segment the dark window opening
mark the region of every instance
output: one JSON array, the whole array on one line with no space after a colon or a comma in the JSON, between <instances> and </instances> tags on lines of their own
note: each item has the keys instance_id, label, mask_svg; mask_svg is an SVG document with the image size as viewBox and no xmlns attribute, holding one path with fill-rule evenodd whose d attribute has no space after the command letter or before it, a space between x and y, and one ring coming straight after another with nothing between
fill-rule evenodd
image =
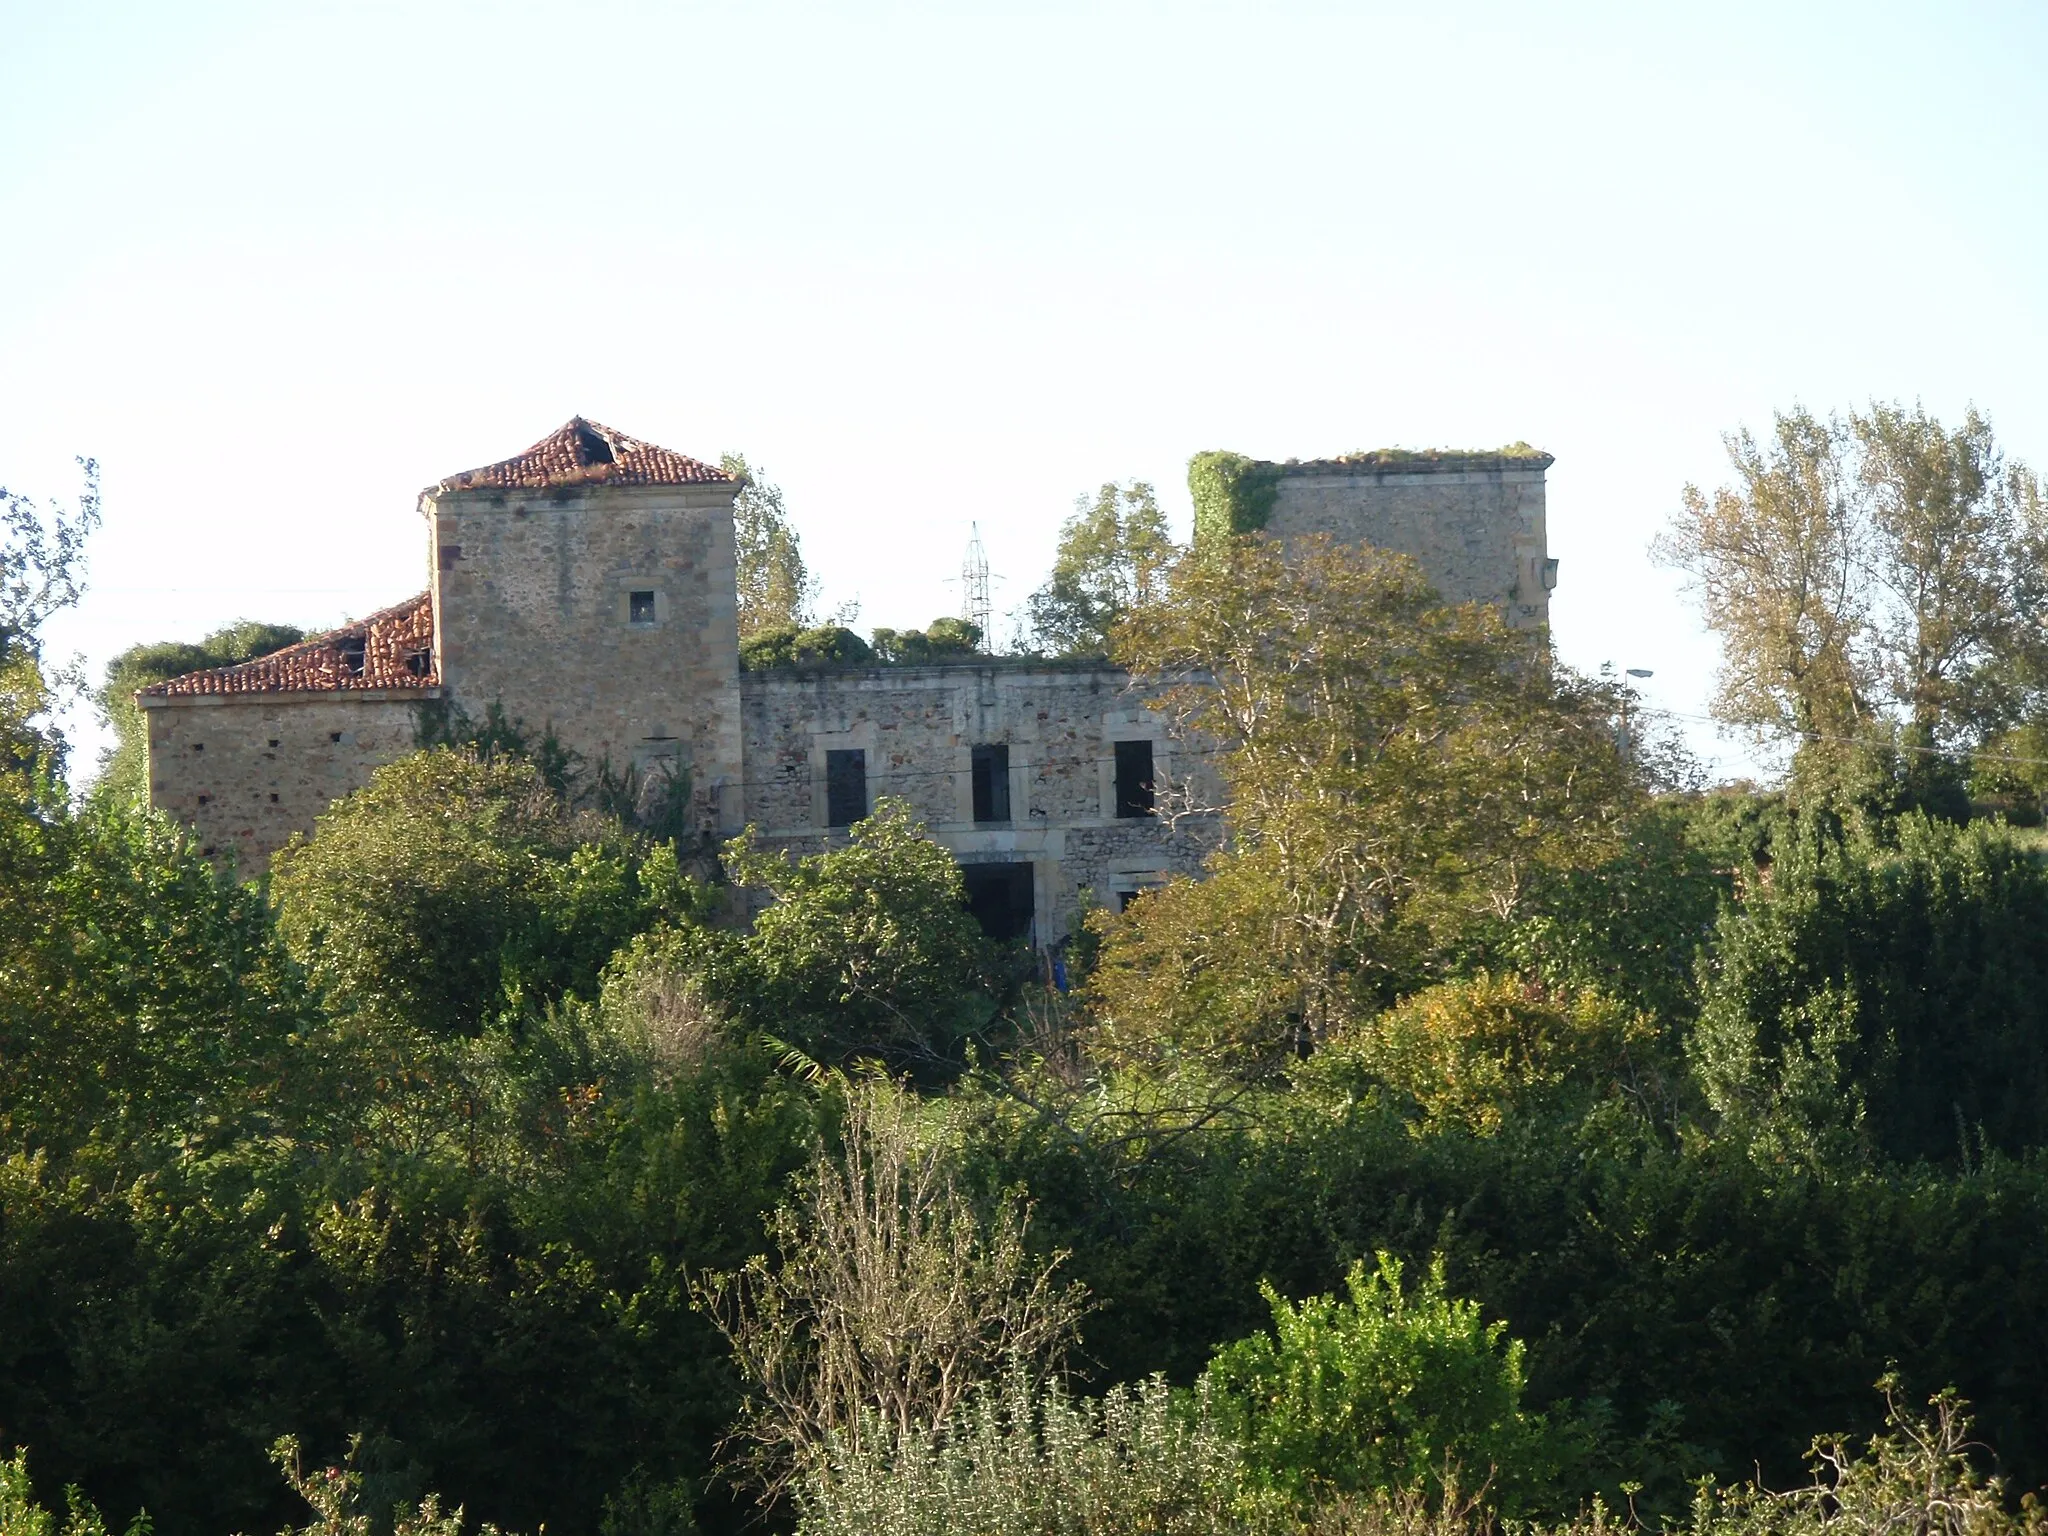
<instances>
[{"instance_id":1,"label":"dark window opening","mask_svg":"<svg viewBox=\"0 0 2048 1536\"><path fill-rule=\"evenodd\" d=\"M1127 741L1114 743L1115 779L1115 815L1120 818L1136 818L1152 815L1155 805L1153 774L1153 743L1149 741Z\"/></svg>"},{"instance_id":2,"label":"dark window opening","mask_svg":"<svg viewBox=\"0 0 2048 1536\"><path fill-rule=\"evenodd\" d=\"M578 422L575 432L576 455L579 467L589 467L617 462L612 445L606 439L587 424Z\"/></svg>"},{"instance_id":3,"label":"dark window opening","mask_svg":"<svg viewBox=\"0 0 2048 1536\"><path fill-rule=\"evenodd\" d=\"M865 818L868 813L865 754L864 749L833 749L826 752L827 824L831 827L847 827Z\"/></svg>"},{"instance_id":4,"label":"dark window opening","mask_svg":"<svg viewBox=\"0 0 2048 1536\"><path fill-rule=\"evenodd\" d=\"M345 671L351 676L361 676L366 667L366 640L364 636L344 636L335 643Z\"/></svg>"},{"instance_id":5,"label":"dark window opening","mask_svg":"<svg viewBox=\"0 0 2048 1536\"><path fill-rule=\"evenodd\" d=\"M1142 892L1133 889L1119 891L1115 893L1119 913L1126 912Z\"/></svg>"},{"instance_id":6,"label":"dark window opening","mask_svg":"<svg viewBox=\"0 0 2048 1536\"><path fill-rule=\"evenodd\" d=\"M330 742L337 745L341 742L343 733L339 731L334 731L330 733Z\"/></svg>"},{"instance_id":7,"label":"dark window opening","mask_svg":"<svg viewBox=\"0 0 2048 1536\"><path fill-rule=\"evenodd\" d=\"M280 798L278 793L273 792L269 796L269 801L274 804L279 803Z\"/></svg>"},{"instance_id":8,"label":"dark window opening","mask_svg":"<svg viewBox=\"0 0 2048 1536\"><path fill-rule=\"evenodd\" d=\"M966 864L962 868L967 907L987 937L999 941L1026 937L1031 933L1035 905L1033 869L1029 862Z\"/></svg>"},{"instance_id":9,"label":"dark window opening","mask_svg":"<svg viewBox=\"0 0 2048 1536\"><path fill-rule=\"evenodd\" d=\"M426 676L430 670L431 654L428 650L413 650L406 655L406 667L413 676Z\"/></svg>"},{"instance_id":10,"label":"dark window opening","mask_svg":"<svg viewBox=\"0 0 2048 1536\"><path fill-rule=\"evenodd\" d=\"M1004 744L976 745L971 749L972 798L973 821L979 822L1006 822L1011 819L1008 746Z\"/></svg>"},{"instance_id":11,"label":"dark window opening","mask_svg":"<svg viewBox=\"0 0 2048 1536\"><path fill-rule=\"evenodd\" d=\"M629 592L629 622L636 625L650 625L656 623L655 593L650 590Z\"/></svg>"},{"instance_id":12,"label":"dark window opening","mask_svg":"<svg viewBox=\"0 0 2048 1536\"><path fill-rule=\"evenodd\" d=\"M280 739L273 738L268 740L268 747L274 749L280 745Z\"/></svg>"},{"instance_id":13,"label":"dark window opening","mask_svg":"<svg viewBox=\"0 0 2048 1536\"><path fill-rule=\"evenodd\" d=\"M197 803L202 807L210 803L211 796L206 794L201 794L197 796Z\"/></svg>"},{"instance_id":14,"label":"dark window opening","mask_svg":"<svg viewBox=\"0 0 2048 1536\"><path fill-rule=\"evenodd\" d=\"M203 751L203 743L193 743L191 749L196 752L199 752Z\"/></svg>"}]
</instances>

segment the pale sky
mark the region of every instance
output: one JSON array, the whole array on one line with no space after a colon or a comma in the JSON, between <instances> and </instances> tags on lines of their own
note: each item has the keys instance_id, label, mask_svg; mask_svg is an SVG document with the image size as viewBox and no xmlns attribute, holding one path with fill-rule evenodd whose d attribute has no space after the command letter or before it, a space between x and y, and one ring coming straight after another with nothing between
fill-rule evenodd
<instances>
[{"instance_id":1,"label":"pale sky","mask_svg":"<svg viewBox=\"0 0 2048 1536\"><path fill-rule=\"evenodd\" d=\"M1303 459L1380 446L1536 444L1548 450L1554 634L1568 662L1654 668L1647 699L1682 716L1704 714L1715 654L1691 604L1645 548L1688 481L1722 477L1721 433L1799 401L1822 411L1886 397L1989 412L2010 452L2048 468L2048 7L1975 5L1023 6L39 4L0 0L0 484L68 497L75 453L101 459L107 511L84 604L53 627L52 648L99 670L128 643L197 636L242 616L324 627L419 591L427 577L415 494L437 477L513 454L576 413L704 459L738 449L782 487L830 606L857 598L861 630L953 612L970 520L980 523L1004 611L1040 580L1073 497L1108 479L1151 479L1185 530L1187 457L1208 447ZM1695 740L1734 772L1744 755L1702 725Z\"/></svg>"}]
</instances>

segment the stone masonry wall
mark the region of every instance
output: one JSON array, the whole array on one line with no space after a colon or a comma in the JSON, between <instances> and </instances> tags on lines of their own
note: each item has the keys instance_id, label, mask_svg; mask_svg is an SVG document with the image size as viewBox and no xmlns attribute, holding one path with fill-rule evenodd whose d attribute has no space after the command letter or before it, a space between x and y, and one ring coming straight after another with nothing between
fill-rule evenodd
<instances>
[{"instance_id":1,"label":"stone masonry wall","mask_svg":"<svg viewBox=\"0 0 2048 1536\"><path fill-rule=\"evenodd\" d=\"M294 832L311 832L316 819L333 801L365 785L374 769L413 751L420 691L398 694L351 693L216 695L145 701L151 804L192 825L205 855L234 865L244 879L261 873Z\"/></svg>"},{"instance_id":2,"label":"stone masonry wall","mask_svg":"<svg viewBox=\"0 0 2048 1536\"><path fill-rule=\"evenodd\" d=\"M1117 669L991 661L979 664L774 671L741 674L746 770L744 813L765 846L811 853L841 835L827 830L826 752L857 747L866 753L869 806L882 794L903 799L962 863L1027 862L1034 866L1037 935L1045 943L1064 934L1084 886L1105 902L1178 873L1195 874L1209 847L1210 828L1115 817L1113 742L1152 741L1155 775L1161 784L1208 773L1204 757L1178 750L1140 688ZM1009 747L1011 818L1002 824L973 821L972 747L998 743Z\"/></svg>"},{"instance_id":3,"label":"stone masonry wall","mask_svg":"<svg viewBox=\"0 0 2048 1536\"><path fill-rule=\"evenodd\" d=\"M732 484L670 487L604 486L562 490L438 492L422 501L431 526L438 675L454 704L477 720L496 702L535 733L550 726L591 773L602 763L647 774L672 765L690 772L706 829L737 831L741 773ZM655 594L651 621L634 623L629 599L636 590Z\"/></svg>"},{"instance_id":4,"label":"stone masonry wall","mask_svg":"<svg viewBox=\"0 0 2048 1536\"><path fill-rule=\"evenodd\" d=\"M1322 533L1341 540L1367 543L1416 557L1429 580L1450 600L1498 603L1515 625L1545 624L1556 566L1548 560L1544 473L1551 459L1485 455L1447 456L1438 459L1389 463L1329 461L1289 465L1282 470L1266 531L1280 537Z\"/></svg>"}]
</instances>

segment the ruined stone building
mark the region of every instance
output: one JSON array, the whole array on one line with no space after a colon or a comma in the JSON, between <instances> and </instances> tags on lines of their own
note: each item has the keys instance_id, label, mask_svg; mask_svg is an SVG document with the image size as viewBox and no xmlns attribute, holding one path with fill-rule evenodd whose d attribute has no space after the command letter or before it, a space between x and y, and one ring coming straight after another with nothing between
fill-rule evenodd
<instances>
[{"instance_id":1,"label":"ruined stone building","mask_svg":"<svg viewBox=\"0 0 2048 1536\"><path fill-rule=\"evenodd\" d=\"M821 848L886 794L904 798L964 867L973 906L991 931L1049 939L1061 934L1084 886L1107 903L1200 864L1203 838L1153 815L1153 785L1177 779L1184 767L1139 681L1101 663L982 657L955 663L742 671L739 663L732 503L740 483L717 468L577 417L518 456L441 480L419 496L427 543L426 591L349 625L245 664L188 674L145 690L151 803L192 824L207 852L249 874L379 766L416 749L424 708L480 720L492 709L552 731L588 765L687 776L700 829L716 837L754 826L767 846ZM1543 623L1555 568L1546 551L1543 454L1389 454L1256 467L1264 488L1258 521L1278 537L1318 531L1412 553L1448 598L1497 602L1516 623Z\"/></svg>"}]
</instances>

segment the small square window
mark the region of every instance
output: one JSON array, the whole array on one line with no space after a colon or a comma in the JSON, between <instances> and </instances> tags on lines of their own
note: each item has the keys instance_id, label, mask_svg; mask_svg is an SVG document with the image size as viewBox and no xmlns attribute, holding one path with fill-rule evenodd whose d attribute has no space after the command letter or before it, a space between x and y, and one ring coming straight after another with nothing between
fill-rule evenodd
<instances>
[{"instance_id":1,"label":"small square window","mask_svg":"<svg viewBox=\"0 0 2048 1536\"><path fill-rule=\"evenodd\" d=\"M200 794L197 798L197 804L203 807L210 803L211 796L206 794Z\"/></svg>"},{"instance_id":2,"label":"small square window","mask_svg":"<svg viewBox=\"0 0 2048 1536\"><path fill-rule=\"evenodd\" d=\"M269 801L274 804L279 803L280 798L278 793L272 792L269 796Z\"/></svg>"},{"instance_id":3,"label":"small square window","mask_svg":"<svg viewBox=\"0 0 2048 1536\"><path fill-rule=\"evenodd\" d=\"M651 590L629 592L629 622L634 625L653 625L656 621L656 608L655 593Z\"/></svg>"},{"instance_id":4,"label":"small square window","mask_svg":"<svg viewBox=\"0 0 2048 1536\"><path fill-rule=\"evenodd\" d=\"M334 731L330 733L330 742L334 744L339 744L342 740L343 733L339 731Z\"/></svg>"},{"instance_id":5,"label":"small square window","mask_svg":"<svg viewBox=\"0 0 2048 1536\"><path fill-rule=\"evenodd\" d=\"M203 743L193 743L191 749L195 752L199 752L203 751L204 745Z\"/></svg>"},{"instance_id":6,"label":"small square window","mask_svg":"<svg viewBox=\"0 0 2048 1536\"><path fill-rule=\"evenodd\" d=\"M276 738L272 738L268 740L268 747L275 750L280 744L280 740Z\"/></svg>"}]
</instances>

